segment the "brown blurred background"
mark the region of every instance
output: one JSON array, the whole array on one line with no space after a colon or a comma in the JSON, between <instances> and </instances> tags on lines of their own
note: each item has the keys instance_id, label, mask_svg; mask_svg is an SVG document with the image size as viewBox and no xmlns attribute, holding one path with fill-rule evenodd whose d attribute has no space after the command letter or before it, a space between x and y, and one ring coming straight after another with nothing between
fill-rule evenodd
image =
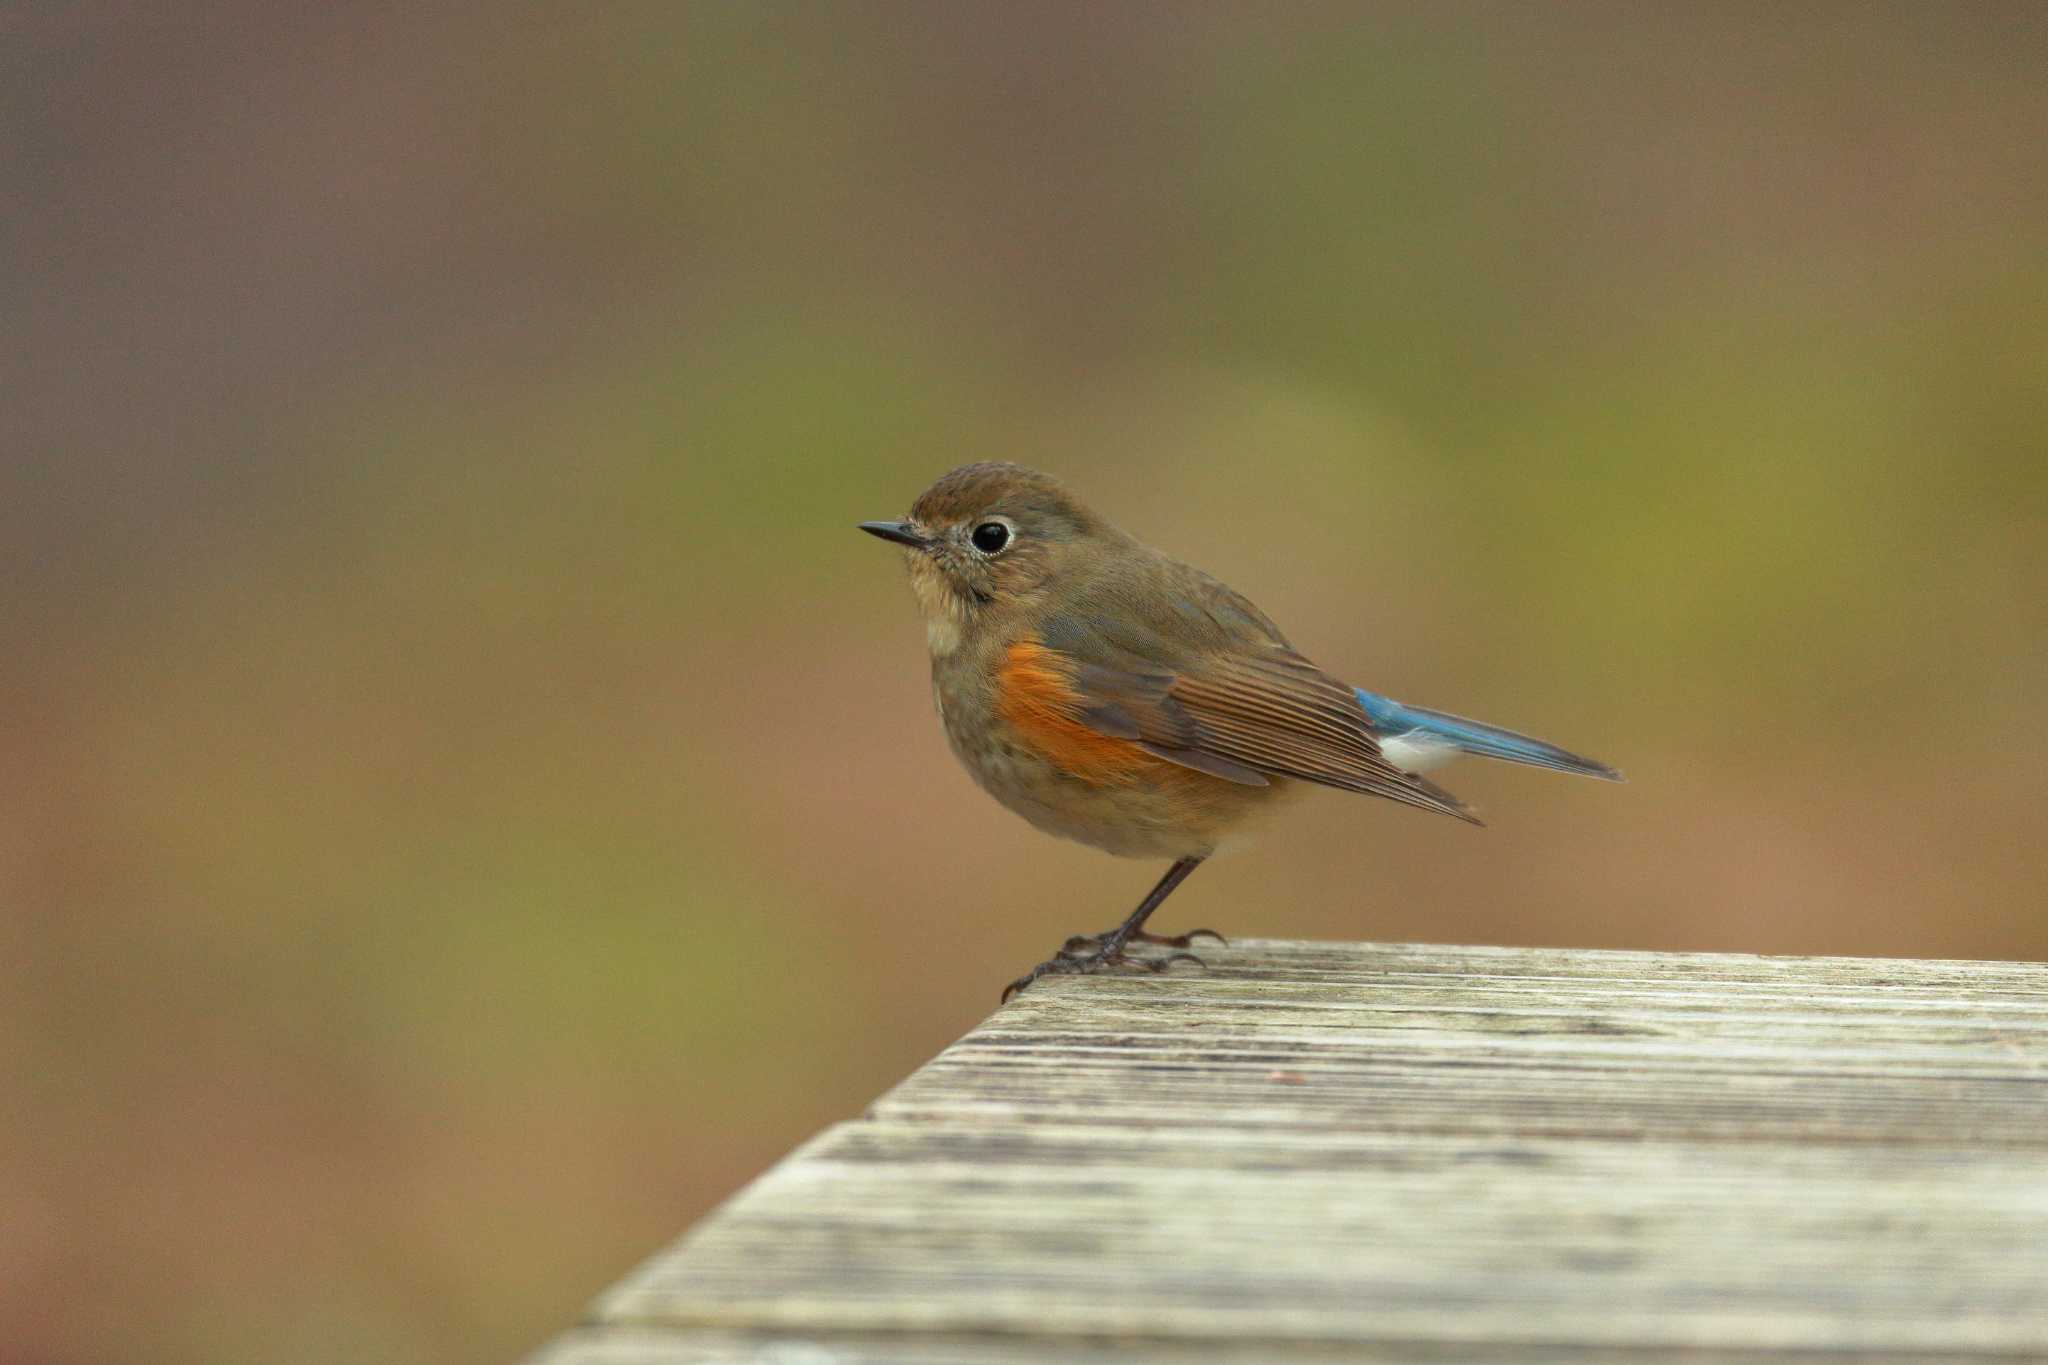
<instances>
[{"instance_id":1,"label":"brown blurred background","mask_svg":"<svg viewBox=\"0 0 2048 1365\"><path fill-rule=\"evenodd\" d=\"M1169 918L1265 935L1855 954L2048 957L2041 805L2048 796L2048 9L2038 5L620 5L298 4L15 6L0 22L5 51L5 659L0 661L0 1359L484 1363L531 1347L630 1264L820 1124L847 1116L994 1006L997 987L1064 935L1123 913L1160 870L1049 841L979 796L944 750L898 557L856 533L956 462L1002 455L1054 470L1126 526L1245 590L1326 666L1399 696L1527 728L1623 766L1626 788L1468 764L1445 779L1493 820L1484 832L1353 798L1317 799L1183 891Z\"/></svg>"}]
</instances>

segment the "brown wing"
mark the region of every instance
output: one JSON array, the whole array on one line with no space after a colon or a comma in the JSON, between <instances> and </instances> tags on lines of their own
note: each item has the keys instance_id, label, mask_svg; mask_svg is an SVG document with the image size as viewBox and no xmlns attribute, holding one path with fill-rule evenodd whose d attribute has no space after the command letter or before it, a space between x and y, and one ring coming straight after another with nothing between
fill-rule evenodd
<instances>
[{"instance_id":1,"label":"brown wing","mask_svg":"<svg viewBox=\"0 0 2048 1365\"><path fill-rule=\"evenodd\" d=\"M1145 662L1099 640L1092 649L1068 621L1059 632L1059 652L1073 661L1072 687L1081 704L1076 719L1100 734L1133 741L1162 758L1233 781L1261 784L1269 774L1375 795L1481 824L1453 795L1382 757L1368 719L1351 691L1286 646L1266 645L1191 660L1175 671L1145 667Z\"/></svg>"}]
</instances>

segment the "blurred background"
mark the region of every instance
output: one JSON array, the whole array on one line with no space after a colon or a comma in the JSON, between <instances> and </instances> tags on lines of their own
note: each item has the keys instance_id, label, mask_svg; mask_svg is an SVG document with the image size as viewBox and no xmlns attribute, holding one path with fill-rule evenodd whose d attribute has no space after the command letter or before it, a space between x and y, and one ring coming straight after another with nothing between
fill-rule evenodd
<instances>
[{"instance_id":1,"label":"blurred background","mask_svg":"<svg viewBox=\"0 0 2048 1365\"><path fill-rule=\"evenodd\" d=\"M1168 919L1269 936L1963 957L2048 957L2048 740L2048 10L2038 5L620 5L282 4L15 6L4 16L4 452L0 693L0 1359L474 1363L511 1358L792 1144L862 1105L987 1013L1001 985L1068 934L1121 916L1161 870L1047 840L978 794L944 749L899 556L855 532L961 461L1004 456L1057 472L1125 527L1231 581L1331 670L1399 696L1528 729L1624 767L1625 788L1478 764L1445 777L1492 820L1486 831L1331 793L1191 883Z\"/></svg>"}]
</instances>

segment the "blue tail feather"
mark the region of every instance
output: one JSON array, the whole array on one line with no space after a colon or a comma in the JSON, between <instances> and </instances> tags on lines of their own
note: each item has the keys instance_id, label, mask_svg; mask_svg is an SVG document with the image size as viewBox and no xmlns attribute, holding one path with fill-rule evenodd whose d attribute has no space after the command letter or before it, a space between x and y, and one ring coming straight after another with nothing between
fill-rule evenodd
<instances>
[{"instance_id":1,"label":"blue tail feather","mask_svg":"<svg viewBox=\"0 0 2048 1365\"><path fill-rule=\"evenodd\" d=\"M1615 769L1526 735L1435 710L1412 706L1360 689L1353 690L1376 731L1386 740L1410 739L1411 743L1442 748L1609 780L1621 780L1621 774Z\"/></svg>"}]
</instances>

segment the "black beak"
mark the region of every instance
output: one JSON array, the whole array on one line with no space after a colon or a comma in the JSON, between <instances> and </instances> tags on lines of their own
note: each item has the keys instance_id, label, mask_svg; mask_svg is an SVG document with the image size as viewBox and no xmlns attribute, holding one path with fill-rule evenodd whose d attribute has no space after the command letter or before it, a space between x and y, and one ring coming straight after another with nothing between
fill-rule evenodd
<instances>
[{"instance_id":1,"label":"black beak","mask_svg":"<svg viewBox=\"0 0 2048 1365\"><path fill-rule=\"evenodd\" d=\"M858 528L880 538L914 548L922 549L928 547L929 541L909 523L892 521L871 521L860 523Z\"/></svg>"}]
</instances>

